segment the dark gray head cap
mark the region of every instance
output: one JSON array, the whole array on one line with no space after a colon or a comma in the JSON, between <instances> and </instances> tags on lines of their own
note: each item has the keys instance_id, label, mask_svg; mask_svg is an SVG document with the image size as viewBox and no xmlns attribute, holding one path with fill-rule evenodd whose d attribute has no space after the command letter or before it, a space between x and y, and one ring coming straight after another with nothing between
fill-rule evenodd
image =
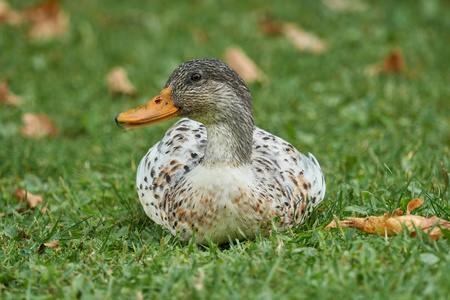
<instances>
[{"instance_id":1,"label":"dark gray head cap","mask_svg":"<svg viewBox=\"0 0 450 300\"><path fill-rule=\"evenodd\" d=\"M184 62L176 68L170 76L165 86L165 88L170 85L175 87L188 82L193 74L198 73L205 79L225 83L239 95L246 102L252 103L250 92L244 81L237 73L237 72L224 62L220 60L211 58L203 58L199 59L195 59Z\"/></svg>"}]
</instances>

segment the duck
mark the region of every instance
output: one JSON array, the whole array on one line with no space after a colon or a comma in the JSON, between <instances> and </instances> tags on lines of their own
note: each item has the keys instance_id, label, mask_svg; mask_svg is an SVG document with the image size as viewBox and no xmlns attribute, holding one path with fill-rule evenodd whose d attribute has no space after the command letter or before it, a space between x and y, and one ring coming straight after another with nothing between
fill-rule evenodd
<instances>
[{"instance_id":1,"label":"duck","mask_svg":"<svg viewBox=\"0 0 450 300\"><path fill-rule=\"evenodd\" d=\"M313 211L323 200L326 189L324 177L319 163L312 154L304 155L286 141L259 128L254 125L252 96L243 79L227 64L217 59L202 58L190 60L179 65L170 76L161 92L147 103L119 114L116 118L117 124L125 131L155 124L177 117L182 117L165 134L161 140L148 150L137 168L137 192L144 211L149 218L183 241L193 241L197 244L215 243L220 244L270 235L273 229L284 231L302 224L310 217Z\"/></svg>"}]
</instances>

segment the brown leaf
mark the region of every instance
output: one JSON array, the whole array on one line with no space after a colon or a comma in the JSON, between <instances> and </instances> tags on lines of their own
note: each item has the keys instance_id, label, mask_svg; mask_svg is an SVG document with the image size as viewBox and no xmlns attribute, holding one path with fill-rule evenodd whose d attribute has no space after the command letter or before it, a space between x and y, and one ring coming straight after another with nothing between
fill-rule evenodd
<instances>
[{"instance_id":1,"label":"brown leaf","mask_svg":"<svg viewBox=\"0 0 450 300\"><path fill-rule=\"evenodd\" d=\"M21 188L18 188L14 193L14 197L18 199L19 201L23 201L27 200L27 203L30 208L32 208L36 206L37 204L41 204L43 201L43 200L42 196L38 195L34 195L29 192L28 192Z\"/></svg>"},{"instance_id":2,"label":"brown leaf","mask_svg":"<svg viewBox=\"0 0 450 300\"><path fill-rule=\"evenodd\" d=\"M60 249L59 244L59 240L58 240L50 242L41 244L38 248L37 252L39 253L37 254L43 254L45 251L46 247L55 248L57 252Z\"/></svg>"},{"instance_id":3,"label":"brown leaf","mask_svg":"<svg viewBox=\"0 0 450 300\"><path fill-rule=\"evenodd\" d=\"M298 50L303 51L309 51L315 53L323 53L326 49L326 44L320 39L311 33L305 31L296 25L291 23L284 23L281 30L284 35L291 41Z\"/></svg>"},{"instance_id":4,"label":"brown leaf","mask_svg":"<svg viewBox=\"0 0 450 300\"><path fill-rule=\"evenodd\" d=\"M7 20L8 16L9 15L11 10L9 6L5 1L1 0L0 1L0 22L3 22Z\"/></svg>"},{"instance_id":5,"label":"brown leaf","mask_svg":"<svg viewBox=\"0 0 450 300\"><path fill-rule=\"evenodd\" d=\"M262 81L266 80L266 76L257 66L243 51L243 50L238 47L233 46L226 49L225 54L225 58L227 62L247 83L251 83L257 81Z\"/></svg>"},{"instance_id":6,"label":"brown leaf","mask_svg":"<svg viewBox=\"0 0 450 300\"><path fill-rule=\"evenodd\" d=\"M19 24L22 22L22 18L21 14L11 9L8 3L2 0L0 0L0 23L4 22L8 24L13 25Z\"/></svg>"},{"instance_id":7,"label":"brown leaf","mask_svg":"<svg viewBox=\"0 0 450 300\"><path fill-rule=\"evenodd\" d=\"M283 24L276 22L273 21L271 16L269 14L265 14L261 17L260 28L261 30L264 35L276 35L282 33Z\"/></svg>"},{"instance_id":8,"label":"brown leaf","mask_svg":"<svg viewBox=\"0 0 450 300\"><path fill-rule=\"evenodd\" d=\"M402 53L400 49L397 48L392 50L390 54L387 56L382 64L378 64L371 66L368 70L368 74L371 76L377 75L380 73L404 73L405 66L404 59Z\"/></svg>"},{"instance_id":9,"label":"brown leaf","mask_svg":"<svg viewBox=\"0 0 450 300\"><path fill-rule=\"evenodd\" d=\"M347 220L339 221L339 227L336 222L336 221L333 220L333 221L329 223L326 227L323 228L323 230L328 230L332 228L345 227L354 227L354 223L351 221Z\"/></svg>"},{"instance_id":10,"label":"brown leaf","mask_svg":"<svg viewBox=\"0 0 450 300\"><path fill-rule=\"evenodd\" d=\"M273 35L282 34L288 38L298 50L303 51L307 51L315 53L320 53L324 52L327 48L325 42L320 39L313 34L306 31L299 27L298 25L291 23L276 22L272 20L271 16L266 14L261 17L260 27L263 34L266 35Z\"/></svg>"},{"instance_id":11,"label":"brown leaf","mask_svg":"<svg viewBox=\"0 0 450 300\"><path fill-rule=\"evenodd\" d=\"M429 234L432 239L437 240L441 237L445 238L441 231L441 228L450 229L450 222L441 219L436 216L434 216L427 218L410 214L411 211L419 207L423 204L423 199L413 199L408 205L408 210L407 215L399 215L398 212L389 217L389 211L383 216L380 217L372 216L364 218L357 218L351 217L343 221L339 221L340 227L352 227L365 232L379 234L381 235L394 236L406 230L411 233L412 237L416 236L416 231L419 229ZM327 230L331 228L336 228L337 224L333 221L322 230Z\"/></svg>"},{"instance_id":12,"label":"brown leaf","mask_svg":"<svg viewBox=\"0 0 450 300\"><path fill-rule=\"evenodd\" d=\"M20 236L21 234L22 239L30 239L30 237L24 230L20 229L19 232Z\"/></svg>"},{"instance_id":13,"label":"brown leaf","mask_svg":"<svg viewBox=\"0 0 450 300\"><path fill-rule=\"evenodd\" d=\"M3 103L12 105L17 106L21 104L21 99L19 96L15 95L9 91L7 82L0 82L0 103Z\"/></svg>"},{"instance_id":14,"label":"brown leaf","mask_svg":"<svg viewBox=\"0 0 450 300\"><path fill-rule=\"evenodd\" d=\"M399 216L403 215L403 211L399 208L397 208L392 214L392 216Z\"/></svg>"},{"instance_id":15,"label":"brown leaf","mask_svg":"<svg viewBox=\"0 0 450 300\"><path fill-rule=\"evenodd\" d=\"M38 139L42 138L46 136L50 136L54 137L58 134L56 129L51 121L46 114L38 114L26 113L22 115L23 122L25 123L25 127L22 130L22 135L25 137L32 137Z\"/></svg>"},{"instance_id":16,"label":"brown leaf","mask_svg":"<svg viewBox=\"0 0 450 300\"><path fill-rule=\"evenodd\" d=\"M402 53L400 49L394 49L390 54L385 60L383 67L383 71L387 73L391 73L395 72L400 73L404 71L404 61Z\"/></svg>"},{"instance_id":17,"label":"brown leaf","mask_svg":"<svg viewBox=\"0 0 450 300\"><path fill-rule=\"evenodd\" d=\"M28 210L27 208L21 207L17 209L16 212L20 214ZM9 215L8 213L8 216L12 216L13 214L14 213L10 213Z\"/></svg>"},{"instance_id":18,"label":"brown leaf","mask_svg":"<svg viewBox=\"0 0 450 300\"><path fill-rule=\"evenodd\" d=\"M28 34L29 34L30 38L37 40L44 39L49 39L61 36L68 30L69 19L66 13L61 10L60 1L56 0L48 0L41 3L37 6L28 10L23 13L26 19L32 22L32 26Z\"/></svg>"},{"instance_id":19,"label":"brown leaf","mask_svg":"<svg viewBox=\"0 0 450 300\"><path fill-rule=\"evenodd\" d=\"M60 248L59 244L59 240L56 240L51 242L45 243L43 244L47 247L49 247L53 248L58 249Z\"/></svg>"},{"instance_id":20,"label":"brown leaf","mask_svg":"<svg viewBox=\"0 0 450 300\"><path fill-rule=\"evenodd\" d=\"M15 210L15 211L20 214L28 210L28 208L21 207ZM0 213L0 217L3 217L7 214L3 213ZM10 216L14 215L14 213L9 213L8 216Z\"/></svg>"},{"instance_id":21,"label":"brown leaf","mask_svg":"<svg viewBox=\"0 0 450 300\"><path fill-rule=\"evenodd\" d=\"M107 80L108 86L111 92L117 94L125 94L131 96L135 96L135 88L128 78L127 73L125 69L121 67L115 67L109 72L107 76Z\"/></svg>"},{"instance_id":22,"label":"brown leaf","mask_svg":"<svg viewBox=\"0 0 450 300\"><path fill-rule=\"evenodd\" d=\"M420 207L424 203L424 199L420 198L418 198L413 200L412 200L408 203L407 208L406 216L407 215L411 215L409 214L415 209Z\"/></svg>"}]
</instances>

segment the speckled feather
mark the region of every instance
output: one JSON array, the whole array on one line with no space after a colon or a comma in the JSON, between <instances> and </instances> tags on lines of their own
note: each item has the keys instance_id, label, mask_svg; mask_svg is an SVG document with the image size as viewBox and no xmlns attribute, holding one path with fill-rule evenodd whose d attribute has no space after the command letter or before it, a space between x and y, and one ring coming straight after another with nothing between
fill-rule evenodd
<instances>
[{"instance_id":1,"label":"speckled feather","mask_svg":"<svg viewBox=\"0 0 450 300\"><path fill-rule=\"evenodd\" d=\"M277 229L282 230L301 224L310 214L313 208L322 201L325 191L325 182L319 165L312 155L306 156L300 153L290 144L254 126L253 117L253 100L249 90L240 76L227 64L216 59L195 59L182 64L174 70L161 93L146 104L118 115L115 120L129 129L145 126L177 116L186 117L169 129L161 141L151 148L138 167L137 178L137 188L141 202L148 216L154 221L186 241L195 236L195 243L207 243L209 239L217 244L237 239L252 238L259 233L267 236L273 219L278 217Z\"/></svg>"},{"instance_id":2,"label":"speckled feather","mask_svg":"<svg viewBox=\"0 0 450 300\"><path fill-rule=\"evenodd\" d=\"M322 201L325 193L325 183L321 169L316 159L310 153L308 157L299 152L289 143L261 129L254 127L251 160L251 164L237 167L219 166L206 168L201 165L207 143L207 135L205 127L201 123L188 119L182 119L169 129L161 141L149 150L140 163L137 174L137 189L141 203L147 215L154 221L186 241L191 238L195 227L195 243L206 243L208 238L217 243L221 243L236 239L252 238L257 234L267 235L271 220L279 215L280 219L278 226L281 230L301 224L310 214L314 207Z\"/></svg>"}]
</instances>

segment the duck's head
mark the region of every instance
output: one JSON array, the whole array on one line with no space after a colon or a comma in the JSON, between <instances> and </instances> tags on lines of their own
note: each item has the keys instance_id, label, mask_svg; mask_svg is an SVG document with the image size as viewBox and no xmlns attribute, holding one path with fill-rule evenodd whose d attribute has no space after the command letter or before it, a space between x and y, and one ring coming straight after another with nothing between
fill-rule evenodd
<instances>
[{"instance_id":1,"label":"duck's head","mask_svg":"<svg viewBox=\"0 0 450 300\"><path fill-rule=\"evenodd\" d=\"M178 116L189 118L207 125L233 121L240 122L244 119L253 121L252 114L252 97L245 83L229 65L217 59L194 59L186 62L177 67L171 75L162 91L148 103L120 114L116 118L116 122L125 130L156 124Z\"/></svg>"}]
</instances>

